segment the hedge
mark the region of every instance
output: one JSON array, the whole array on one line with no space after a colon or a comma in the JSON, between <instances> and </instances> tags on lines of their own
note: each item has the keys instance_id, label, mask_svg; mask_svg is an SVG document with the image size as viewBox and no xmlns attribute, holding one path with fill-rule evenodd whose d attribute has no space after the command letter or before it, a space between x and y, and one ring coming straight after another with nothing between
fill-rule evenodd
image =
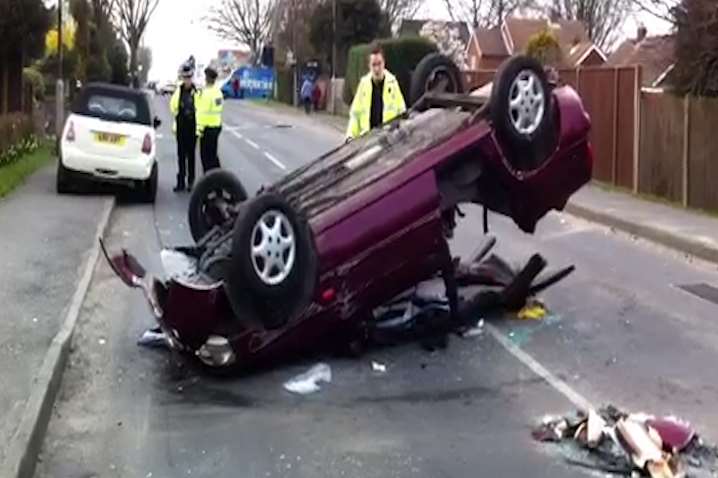
<instances>
[{"instance_id":1,"label":"hedge","mask_svg":"<svg viewBox=\"0 0 718 478\"><path fill-rule=\"evenodd\" d=\"M293 104L293 84L292 69L276 69L276 100L283 103L291 105Z\"/></svg>"},{"instance_id":2,"label":"hedge","mask_svg":"<svg viewBox=\"0 0 718 478\"><path fill-rule=\"evenodd\" d=\"M28 115L17 113L8 114L0 116L0 167L4 166L13 162L23 155L33 150L36 146L36 141L34 137L34 128L32 118Z\"/></svg>"},{"instance_id":3,"label":"hedge","mask_svg":"<svg viewBox=\"0 0 718 478\"><path fill-rule=\"evenodd\" d=\"M408 97L412 73L416 66L426 55L437 51L436 45L427 39L418 37L408 37L404 38L379 40L379 43L384 50L387 69L397 76L404 97L408 102ZM368 71L368 58L371 46L367 43L353 47L349 52L344 86L343 97L346 104L351 104L359 81Z\"/></svg>"}]
</instances>

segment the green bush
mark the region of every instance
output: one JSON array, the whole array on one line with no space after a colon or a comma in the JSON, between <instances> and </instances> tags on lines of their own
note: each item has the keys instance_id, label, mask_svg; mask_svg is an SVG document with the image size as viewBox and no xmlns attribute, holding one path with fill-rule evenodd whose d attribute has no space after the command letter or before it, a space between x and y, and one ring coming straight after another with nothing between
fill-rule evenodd
<instances>
[{"instance_id":1,"label":"green bush","mask_svg":"<svg viewBox=\"0 0 718 478\"><path fill-rule=\"evenodd\" d=\"M405 38L379 40L385 54L387 69L397 76L404 98L408 100L412 72L420 61L427 55L437 51L437 46L427 39L416 37L409 37ZM371 46L366 43L352 48L349 52L343 95L345 103L351 104L360 79L368 72L368 58Z\"/></svg>"},{"instance_id":2,"label":"green bush","mask_svg":"<svg viewBox=\"0 0 718 478\"><path fill-rule=\"evenodd\" d=\"M4 116L0 116L0 167L10 164L26 154L33 151L37 148L37 141L34 135L32 118L28 115L17 113L13 113Z\"/></svg>"},{"instance_id":3,"label":"green bush","mask_svg":"<svg viewBox=\"0 0 718 478\"><path fill-rule=\"evenodd\" d=\"M530 37L526 49L526 55L535 58L543 65L559 67L561 64L563 57L562 51L557 36L551 31L546 29Z\"/></svg>"},{"instance_id":4,"label":"green bush","mask_svg":"<svg viewBox=\"0 0 718 478\"><path fill-rule=\"evenodd\" d=\"M46 89L45 80L42 73L37 69L33 67L27 67L23 69L23 78L25 82L32 85L33 93L34 97L39 101L43 101Z\"/></svg>"}]
</instances>

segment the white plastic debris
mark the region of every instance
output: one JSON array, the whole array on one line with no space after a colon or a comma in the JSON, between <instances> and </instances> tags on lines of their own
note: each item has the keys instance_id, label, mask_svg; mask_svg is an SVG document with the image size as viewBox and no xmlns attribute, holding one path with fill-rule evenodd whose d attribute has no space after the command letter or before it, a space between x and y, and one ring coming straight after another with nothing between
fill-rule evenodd
<instances>
[{"instance_id":1,"label":"white plastic debris","mask_svg":"<svg viewBox=\"0 0 718 478\"><path fill-rule=\"evenodd\" d=\"M304 395L314 393L320 390L319 384L322 382L331 383L332 375L330 366L324 363L319 363L311 368L306 372L295 377L284 383L284 387L288 392Z\"/></svg>"},{"instance_id":2,"label":"white plastic debris","mask_svg":"<svg viewBox=\"0 0 718 478\"><path fill-rule=\"evenodd\" d=\"M169 343L167 337L163 332L150 329L144 332L142 336L138 339L137 344L141 346L149 347L154 348L164 348L168 347Z\"/></svg>"},{"instance_id":3,"label":"white plastic debris","mask_svg":"<svg viewBox=\"0 0 718 478\"><path fill-rule=\"evenodd\" d=\"M106 339L102 338L101 337L98 341L99 345L105 345L106 343Z\"/></svg>"},{"instance_id":4,"label":"white plastic debris","mask_svg":"<svg viewBox=\"0 0 718 478\"><path fill-rule=\"evenodd\" d=\"M480 319L476 326L466 330L462 333L462 337L467 338L477 337L482 335L484 331L484 319Z\"/></svg>"},{"instance_id":5,"label":"white plastic debris","mask_svg":"<svg viewBox=\"0 0 718 478\"><path fill-rule=\"evenodd\" d=\"M382 373L386 373L387 369L386 365L375 361L372 361L371 365L374 372Z\"/></svg>"}]
</instances>

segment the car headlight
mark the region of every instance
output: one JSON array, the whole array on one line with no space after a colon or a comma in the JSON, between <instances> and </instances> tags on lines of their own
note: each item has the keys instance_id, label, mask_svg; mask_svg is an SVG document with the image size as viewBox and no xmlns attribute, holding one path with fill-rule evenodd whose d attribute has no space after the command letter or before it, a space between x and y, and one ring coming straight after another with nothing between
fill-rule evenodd
<instances>
[{"instance_id":1,"label":"car headlight","mask_svg":"<svg viewBox=\"0 0 718 478\"><path fill-rule=\"evenodd\" d=\"M223 367L233 364L236 360L236 356L228 340L224 337L213 335L211 335L204 344L196 352L197 357L204 363L209 366L216 367Z\"/></svg>"}]
</instances>

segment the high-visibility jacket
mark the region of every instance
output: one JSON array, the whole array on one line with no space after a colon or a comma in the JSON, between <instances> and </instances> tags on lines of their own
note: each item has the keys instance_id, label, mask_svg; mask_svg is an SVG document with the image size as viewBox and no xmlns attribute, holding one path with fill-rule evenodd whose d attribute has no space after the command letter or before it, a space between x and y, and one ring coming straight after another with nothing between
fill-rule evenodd
<instances>
[{"instance_id":1,"label":"high-visibility jacket","mask_svg":"<svg viewBox=\"0 0 718 478\"><path fill-rule=\"evenodd\" d=\"M223 94L220 88L216 85L212 85L200 90L195 97L196 116L197 124L197 135L201 137L205 128L221 127L222 123L223 103Z\"/></svg>"},{"instance_id":2,"label":"high-visibility jacket","mask_svg":"<svg viewBox=\"0 0 718 478\"><path fill-rule=\"evenodd\" d=\"M175 135L177 131L177 117L179 113L180 102L182 86L182 83L180 83L174 92L171 98L170 103L170 108L173 119L172 130ZM195 110L198 91L193 86L194 90Z\"/></svg>"},{"instance_id":3,"label":"high-visibility jacket","mask_svg":"<svg viewBox=\"0 0 718 478\"><path fill-rule=\"evenodd\" d=\"M361 78L350 110L350 117L346 135L349 138L356 138L366 133L370 130L370 122L372 98L372 77L370 73ZM398 81L394 75L386 70L384 79L383 92L383 123L389 122L405 112L406 108L405 102Z\"/></svg>"}]
</instances>

